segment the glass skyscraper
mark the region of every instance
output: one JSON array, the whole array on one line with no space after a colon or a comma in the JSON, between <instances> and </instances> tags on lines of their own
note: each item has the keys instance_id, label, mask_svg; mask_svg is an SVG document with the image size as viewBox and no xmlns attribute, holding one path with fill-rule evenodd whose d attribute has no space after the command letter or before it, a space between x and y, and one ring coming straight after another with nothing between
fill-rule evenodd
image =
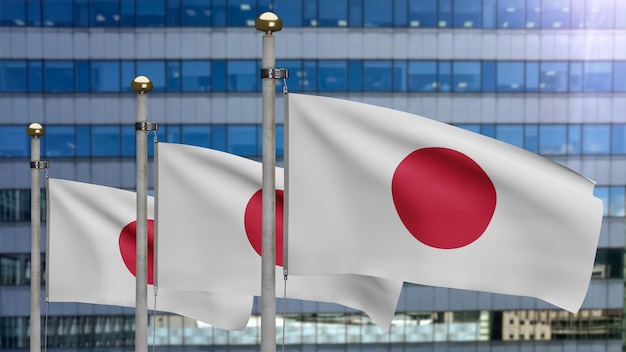
<instances>
[{"instance_id":1,"label":"glass skyscraper","mask_svg":"<svg viewBox=\"0 0 626 352\"><path fill-rule=\"evenodd\" d=\"M261 33L253 29L256 17L270 10L281 17L285 28L276 35L276 66L289 69L288 89L292 92L339 97L406 111L475 131L548 157L596 181L595 195L604 201L604 216L592 281L581 311L575 315L533 298L405 284L391 328L384 333L362 313L334 304L289 300L277 303L277 339L289 351L621 351L625 326L624 268L626 173L626 1L611 0L0 0L0 295L0 350L25 352L29 347L30 217L30 140L25 131L30 122L41 122L47 131L41 142L42 160L49 161L49 176L133 190L135 186L135 94L129 84L138 74L150 77L155 89L148 96L148 121L159 123L158 140L207 147L261 160ZM50 303L42 308L46 347L56 351L132 351L134 347L134 309L75 303ZM252 319L244 332L224 331L181 316L161 314L149 318L149 343L168 351L257 351L260 340L260 308L257 300ZM277 159L283 161L283 112L277 109ZM283 80L277 80L277 92L282 92Z\"/></svg>"}]
</instances>

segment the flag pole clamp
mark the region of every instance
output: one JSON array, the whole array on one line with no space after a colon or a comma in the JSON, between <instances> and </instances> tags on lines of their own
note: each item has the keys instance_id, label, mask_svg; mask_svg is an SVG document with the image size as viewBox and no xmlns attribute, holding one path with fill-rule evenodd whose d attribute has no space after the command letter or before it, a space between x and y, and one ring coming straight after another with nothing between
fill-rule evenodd
<instances>
[{"instance_id":1,"label":"flag pole clamp","mask_svg":"<svg viewBox=\"0 0 626 352\"><path fill-rule=\"evenodd\" d=\"M283 68L278 69L272 68L262 68L261 71L261 78L287 79L288 77L288 70Z\"/></svg>"},{"instance_id":2,"label":"flag pole clamp","mask_svg":"<svg viewBox=\"0 0 626 352\"><path fill-rule=\"evenodd\" d=\"M31 161L30 164L30 168L33 169L47 169L48 167L48 162L46 161Z\"/></svg>"},{"instance_id":3,"label":"flag pole clamp","mask_svg":"<svg viewBox=\"0 0 626 352\"><path fill-rule=\"evenodd\" d=\"M135 130L140 131L149 131L158 130L158 123L148 122L136 122L135 125Z\"/></svg>"}]
</instances>

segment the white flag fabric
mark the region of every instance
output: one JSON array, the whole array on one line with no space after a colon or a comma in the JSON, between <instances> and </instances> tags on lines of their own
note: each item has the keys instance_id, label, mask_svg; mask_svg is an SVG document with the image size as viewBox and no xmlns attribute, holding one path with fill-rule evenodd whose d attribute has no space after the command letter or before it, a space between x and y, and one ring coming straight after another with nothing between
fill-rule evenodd
<instances>
[{"instance_id":1,"label":"white flag fabric","mask_svg":"<svg viewBox=\"0 0 626 352\"><path fill-rule=\"evenodd\" d=\"M602 217L602 202L593 196L594 182L548 159L496 140L423 117L390 109L344 100L295 94L290 94L286 169L289 179L289 268L293 274L360 274L389 278L427 285L535 297L572 312L579 310L588 289L598 241Z\"/></svg>"},{"instance_id":2,"label":"white flag fabric","mask_svg":"<svg viewBox=\"0 0 626 352\"><path fill-rule=\"evenodd\" d=\"M47 262L48 278L47 287L49 302L76 302L135 307L136 293L136 281L133 273L135 266L136 193L115 188L59 179L49 179L48 187L49 205L49 225ZM207 292L166 292L158 290L156 310L170 312L199 320L219 328L231 330L244 330L248 322L252 308L253 296ZM154 308L153 285L148 285L148 309ZM149 196L148 209L149 220L153 218L153 198ZM148 283L152 283L152 265L149 264ZM152 260L152 248L149 248L149 261Z\"/></svg>"},{"instance_id":3,"label":"white flag fabric","mask_svg":"<svg viewBox=\"0 0 626 352\"><path fill-rule=\"evenodd\" d=\"M158 256L159 288L166 290L217 291L261 295L261 263L262 211L261 207L262 163L234 155L209 149L177 144L159 143L158 156L158 198L159 218L158 229L159 237ZM286 298L336 303L363 311L384 331L388 328L393 317L403 282L399 280L392 280L356 275L340 275L301 277L289 275L286 284ZM276 295L283 298L284 279L282 269L282 209L283 169L276 168L277 203L276 238Z\"/></svg>"}]
</instances>

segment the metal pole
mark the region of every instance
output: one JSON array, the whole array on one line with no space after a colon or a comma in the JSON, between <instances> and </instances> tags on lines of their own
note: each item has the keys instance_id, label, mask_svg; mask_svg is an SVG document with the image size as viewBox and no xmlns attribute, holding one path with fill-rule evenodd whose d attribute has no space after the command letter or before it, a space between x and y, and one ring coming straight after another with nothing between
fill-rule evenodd
<instances>
[{"instance_id":1,"label":"metal pole","mask_svg":"<svg viewBox=\"0 0 626 352\"><path fill-rule=\"evenodd\" d=\"M256 29L265 33L262 44L262 68L261 72L262 84L262 214L262 265L261 300L261 352L272 352L276 350L276 294L275 263L276 244L275 177L275 89L276 83L273 75L275 68L275 37L271 34L282 29L282 21L274 14L270 12L265 12L258 17L255 24Z\"/></svg>"},{"instance_id":2,"label":"metal pole","mask_svg":"<svg viewBox=\"0 0 626 352\"><path fill-rule=\"evenodd\" d=\"M147 136L148 132L147 113L147 97L146 93L152 90L153 86L152 82L145 76L137 76L131 84L131 89L137 92L136 122L135 126L136 132L136 184L137 206L136 235L136 296L135 319L135 352L147 352L147 326L148 322L147 301L147 254L148 250L147 231Z\"/></svg>"},{"instance_id":3,"label":"metal pole","mask_svg":"<svg viewBox=\"0 0 626 352\"><path fill-rule=\"evenodd\" d=\"M40 228L41 212L40 207L41 193L40 182L40 168L48 166L45 162L40 162L40 141L39 137L44 135L44 128L38 123L31 123L27 129L27 135L33 137L31 143L31 159L30 163L31 173L31 250L30 273L30 352L36 352L41 350L41 301L40 303L41 290L40 267L41 269Z\"/></svg>"}]
</instances>

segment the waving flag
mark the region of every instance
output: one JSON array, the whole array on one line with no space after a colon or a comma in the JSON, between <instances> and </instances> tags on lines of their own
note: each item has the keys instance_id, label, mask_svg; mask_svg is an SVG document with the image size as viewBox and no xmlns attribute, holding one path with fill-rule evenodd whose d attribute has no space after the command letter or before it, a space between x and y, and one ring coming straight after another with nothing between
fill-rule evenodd
<instances>
[{"instance_id":1,"label":"waving flag","mask_svg":"<svg viewBox=\"0 0 626 352\"><path fill-rule=\"evenodd\" d=\"M134 307L136 298L135 275L135 255L136 193L109 187L51 178L48 185L49 205L49 225L47 262L48 280L48 301L53 302L77 302ZM252 308L253 295L228 294L207 292L165 292L159 291L157 295L157 309L193 318L223 329L242 330L246 327ZM149 263L148 283L153 284L152 246L153 220L149 220ZM152 285L148 286L148 308L155 307ZM153 217L153 198L149 197L148 218Z\"/></svg>"},{"instance_id":2,"label":"waving flag","mask_svg":"<svg viewBox=\"0 0 626 352\"><path fill-rule=\"evenodd\" d=\"M241 293L255 295L261 295L261 205L262 167L261 163L226 153L208 149L177 144L160 143L158 150L158 196L159 218L158 229L159 237L158 256L159 288L166 290L213 291ZM384 331L388 328L393 317L403 282L399 280L392 280L356 275L328 275L304 277L288 275L286 294L287 298L336 303L363 311ZM282 220L283 172L278 167L276 173L276 249L276 269L277 287L283 287L282 262ZM276 290L277 296L283 297L282 290Z\"/></svg>"},{"instance_id":3,"label":"waving flag","mask_svg":"<svg viewBox=\"0 0 626 352\"><path fill-rule=\"evenodd\" d=\"M363 274L428 285L536 297L572 312L578 311L587 292L597 246L602 216L602 202L592 196L594 183L586 178L545 158L490 138L422 117L376 106L329 98L290 94L288 164L289 188L289 271L298 274Z\"/></svg>"}]
</instances>

